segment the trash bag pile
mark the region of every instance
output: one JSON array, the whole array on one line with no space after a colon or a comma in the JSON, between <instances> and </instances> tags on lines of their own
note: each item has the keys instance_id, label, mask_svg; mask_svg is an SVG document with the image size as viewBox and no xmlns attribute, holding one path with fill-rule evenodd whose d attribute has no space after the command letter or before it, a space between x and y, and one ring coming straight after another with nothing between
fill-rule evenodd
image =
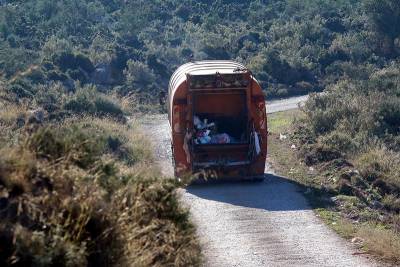
<instances>
[{"instance_id":1,"label":"trash bag pile","mask_svg":"<svg viewBox=\"0 0 400 267\"><path fill-rule=\"evenodd\" d=\"M194 116L194 120L195 132L194 140L195 144L225 144L234 143L236 142L234 138L228 134L226 133L218 133L217 128L217 126L215 122L208 122L208 119L204 119L202 122L198 116Z\"/></svg>"}]
</instances>

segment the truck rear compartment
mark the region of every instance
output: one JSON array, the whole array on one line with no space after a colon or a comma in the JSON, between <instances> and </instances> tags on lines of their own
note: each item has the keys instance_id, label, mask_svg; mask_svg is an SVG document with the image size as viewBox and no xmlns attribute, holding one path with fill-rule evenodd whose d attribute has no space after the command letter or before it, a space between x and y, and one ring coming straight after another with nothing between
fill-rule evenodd
<instances>
[{"instance_id":1,"label":"truck rear compartment","mask_svg":"<svg viewBox=\"0 0 400 267\"><path fill-rule=\"evenodd\" d=\"M207 128L210 132L209 135L226 134L230 136L233 142L224 142L224 144L231 143L231 144L238 143L248 143L248 136L247 132L248 124L248 120L246 100L246 92L243 90L234 90L236 91L226 92L224 91L220 92L216 91L212 92L201 92L193 95L193 99L194 103L193 108L193 118L197 117L203 124L212 124L213 126Z\"/></svg>"},{"instance_id":2,"label":"truck rear compartment","mask_svg":"<svg viewBox=\"0 0 400 267\"><path fill-rule=\"evenodd\" d=\"M229 168L236 168L241 166L244 168L249 164L248 157L249 143L247 102L245 90L220 91L215 90L212 92L197 92L193 94L193 118L197 117L205 126L213 125L200 130L195 127L196 131L193 142L193 169L200 170L210 168L217 168L222 171L229 172ZM204 141L207 143L201 143L202 139L198 137L207 133L209 138Z\"/></svg>"},{"instance_id":3,"label":"truck rear compartment","mask_svg":"<svg viewBox=\"0 0 400 267\"><path fill-rule=\"evenodd\" d=\"M267 145L267 137L264 96L260 85L249 70L242 64L231 61L220 61L208 61L190 62L179 67L171 77L168 92L168 112L172 138L172 149L174 157L174 170L177 177L195 174L203 175L215 171L218 178L229 178L256 177L264 174Z\"/></svg>"}]
</instances>

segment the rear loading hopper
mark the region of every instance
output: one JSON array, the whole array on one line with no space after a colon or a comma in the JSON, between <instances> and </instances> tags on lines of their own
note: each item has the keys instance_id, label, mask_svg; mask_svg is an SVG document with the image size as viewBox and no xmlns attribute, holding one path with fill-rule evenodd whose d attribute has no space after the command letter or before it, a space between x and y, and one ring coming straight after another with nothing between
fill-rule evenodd
<instances>
[{"instance_id":1,"label":"rear loading hopper","mask_svg":"<svg viewBox=\"0 0 400 267\"><path fill-rule=\"evenodd\" d=\"M263 177L267 150L267 131L265 101L261 88L249 70L242 65L232 61L202 61L183 65L172 75L169 87L168 100L169 121L171 126L172 146L175 173L177 177L198 173L215 176L219 178L258 178Z\"/></svg>"}]
</instances>

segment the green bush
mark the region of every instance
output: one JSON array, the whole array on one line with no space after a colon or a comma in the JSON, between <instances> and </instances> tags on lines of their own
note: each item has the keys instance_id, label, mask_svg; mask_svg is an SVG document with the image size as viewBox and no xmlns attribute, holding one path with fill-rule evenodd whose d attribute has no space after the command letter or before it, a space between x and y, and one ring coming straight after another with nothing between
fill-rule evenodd
<instances>
[{"instance_id":1,"label":"green bush","mask_svg":"<svg viewBox=\"0 0 400 267\"><path fill-rule=\"evenodd\" d=\"M89 58L81 54L74 54L70 52L61 52L63 53L54 55L52 60L55 65L59 67L62 71L69 71L74 76L78 76L75 78L71 76L71 78L75 79L76 80L81 80L83 76L92 73L95 69L92 63Z\"/></svg>"},{"instance_id":2,"label":"green bush","mask_svg":"<svg viewBox=\"0 0 400 267\"><path fill-rule=\"evenodd\" d=\"M15 95L19 98L33 98L33 97L35 93L35 88L33 84L28 80L24 78L18 78L10 83L7 87L7 89L10 93Z\"/></svg>"},{"instance_id":3,"label":"green bush","mask_svg":"<svg viewBox=\"0 0 400 267\"><path fill-rule=\"evenodd\" d=\"M105 97L99 97L95 99L94 103L96 111L97 112L100 114L109 115L113 117L119 117L119 118L123 116L123 112L119 106L115 103Z\"/></svg>"},{"instance_id":4,"label":"green bush","mask_svg":"<svg viewBox=\"0 0 400 267\"><path fill-rule=\"evenodd\" d=\"M388 132L397 135L400 133L400 97L392 97L394 98L389 98L384 101L380 106L378 109L377 114L379 117L382 124L381 128L383 132Z\"/></svg>"},{"instance_id":5,"label":"green bush","mask_svg":"<svg viewBox=\"0 0 400 267\"><path fill-rule=\"evenodd\" d=\"M114 118L123 119L123 112L120 106L106 96L98 92L95 86L86 86L78 89L75 94L69 97L63 107L65 109L73 112L77 114L95 114L114 117Z\"/></svg>"},{"instance_id":6,"label":"green bush","mask_svg":"<svg viewBox=\"0 0 400 267\"><path fill-rule=\"evenodd\" d=\"M331 148L342 152L343 153L353 153L357 151L358 146L350 134L338 131L339 130L335 130L324 136L321 136L320 141L323 144Z\"/></svg>"},{"instance_id":7,"label":"green bush","mask_svg":"<svg viewBox=\"0 0 400 267\"><path fill-rule=\"evenodd\" d=\"M61 158L66 157L81 168L87 168L93 164L104 151L106 146L105 137L101 136L95 136L87 129L78 128L75 124L70 126L59 129L53 129L47 128L41 129L33 134L29 140L29 148L33 151L40 157L56 160Z\"/></svg>"},{"instance_id":8,"label":"green bush","mask_svg":"<svg viewBox=\"0 0 400 267\"><path fill-rule=\"evenodd\" d=\"M397 153L389 150L385 148L371 148L370 150L364 153L360 154L356 161L362 175L368 180L373 181L379 178L382 179L395 186L400 190L400 155Z\"/></svg>"},{"instance_id":9,"label":"green bush","mask_svg":"<svg viewBox=\"0 0 400 267\"><path fill-rule=\"evenodd\" d=\"M337 159L342 158L342 155L340 151L336 150L324 145L316 144L317 145L312 145L307 147L305 154L305 163L310 166L310 165L314 165L319 163L328 162Z\"/></svg>"}]
</instances>

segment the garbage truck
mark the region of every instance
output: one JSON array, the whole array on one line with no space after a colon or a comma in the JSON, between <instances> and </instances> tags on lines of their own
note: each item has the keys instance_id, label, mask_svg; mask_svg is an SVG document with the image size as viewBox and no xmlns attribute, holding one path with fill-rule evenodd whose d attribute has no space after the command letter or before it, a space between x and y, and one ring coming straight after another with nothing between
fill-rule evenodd
<instances>
[{"instance_id":1,"label":"garbage truck","mask_svg":"<svg viewBox=\"0 0 400 267\"><path fill-rule=\"evenodd\" d=\"M205 179L209 177L257 180L263 179L267 153L267 123L265 99L262 89L250 70L243 65L233 61L200 61L188 63L181 66L173 73L170 80L167 99L168 114L171 133L171 144L173 157L175 176L180 177L188 175L199 174L200 179Z\"/></svg>"}]
</instances>

